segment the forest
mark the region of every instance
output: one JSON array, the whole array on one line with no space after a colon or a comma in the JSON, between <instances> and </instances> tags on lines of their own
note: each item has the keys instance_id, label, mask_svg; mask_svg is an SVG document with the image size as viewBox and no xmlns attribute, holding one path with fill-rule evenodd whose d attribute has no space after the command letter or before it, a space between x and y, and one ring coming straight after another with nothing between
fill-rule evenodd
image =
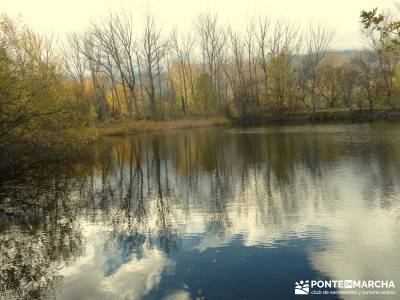
<instances>
[{"instance_id":1,"label":"forest","mask_svg":"<svg viewBox=\"0 0 400 300\"><path fill-rule=\"evenodd\" d=\"M114 121L160 121L210 118L215 117L248 120L270 114L284 120L285 113L304 113L310 121L315 120L317 113L327 111L366 112L367 118L373 120L375 110L396 111L400 105L399 62L398 49L399 24L390 13L380 13L376 9L360 13L360 33L365 39L365 50L336 51L334 31L319 24L302 29L294 24L268 17L250 18L245 29L237 30L227 24L223 24L216 14L202 13L195 19L190 32L173 31L165 32L154 15L148 12L142 20L136 20L127 12L111 13L99 20L93 21L85 30L70 33L64 41L51 35L39 34L17 19L2 14L0 20L0 151L2 155L0 169L15 164L16 157L23 158L32 154L33 149L58 149L66 153L87 136L85 129Z\"/></svg>"}]
</instances>

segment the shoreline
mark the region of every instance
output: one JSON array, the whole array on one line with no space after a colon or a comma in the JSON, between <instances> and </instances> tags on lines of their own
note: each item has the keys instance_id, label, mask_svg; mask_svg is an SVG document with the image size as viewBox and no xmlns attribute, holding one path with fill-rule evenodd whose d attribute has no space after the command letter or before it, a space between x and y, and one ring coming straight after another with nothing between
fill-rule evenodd
<instances>
[{"instance_id":1,"label":"shoreline","mask_svg":"<svg viewBox=\"0 0 400 300\"><path fill-rule=\"evenodd\" d=\"M238 126L253 126L274 125L278 124L281 125L304 124L321 124L329 122L333 123L338 122L363 122L386 121L400 121L400 111L389 109L374 109L371 117L369 109L355 110L342 109L344 110L322 110L315 113L314 119L312 119L310 111L285 112L280 114L276 113L268 113L257 115L251 115L232 118L232 124Z\"/></svg>"},{"instance_id":2,"label":"shoreline","mask_svg":"<svg viewBox=\"0 0 400 300\"><path fill-rule=\"evenodd\" d=\"M92 144L101 143L106 137L117 137L184 129L214 127L240 127L271 126L316 124L365 123L370 122L369 117L369 111L339 111L323 111L317 112L314 122L311 121L309 112L303 112L285 113L278 119L276 115L268 114L253 116L246 118L234 118L214 117L206 119L187 119L160 121L137 120L126 120L111 121L92 127L88 127L82 128L76 139L70 139L71 147L66 146L68 142L61 146L57 143L53 144L49 142L42 146L38 145L33 146L29 151L15 151L15 149L11 149L4 155L4 159L0 161L0 170L2 174L0 177L0 183L18 177L25 171L39 164L44 163L54 162L62 160L75 160L85 154L85 149ZM374 110L373 121L396 122L400 121L400 112L391 110Z\"/></svg>"},{"instance_id":3,"label":"shoreline","mask_svg":"<svg viewBox=\"0 0 400 300\"><path fill-rule=\"evenodd\" d=\"M113 136L117 136L134 135L152 132L159 132L168 130L196 128L220 126L230 126L232 122L228 119L223 117L211 117L213 118L195 119L190 119L170 120L162 121L132 120L119 120L97 125L97 126L88 128L88 135L94 138L94 140L106 136L110 137Z\"/></svg>"},{"instance_id":4,"label":"shoreline","mask_svg":"<svg viewBox=\"0 0 400 300\"><path fill-rule=\"evenodd\" d=\"M153 132L158 132L179 129L226 126L241 126L246 127L257 126L280 125L309 124L318 124L342 122L359 123L381 121L400 121L400 111L385 109L376 109L373 112L371 121L369 109L361 110L325 110L317 111L313 121L311 118L310 112L306 111L296 112L285 112L279 115L275 113L268 113L257 115L250 115L242 117L233 117L229 119L225 117L217 117L193 119L185 119L158 121L144 120L132 120L126 119L106 122L86 129L89 140L95 141L103 137L124 136L143 134Z\"/></svg>"}]
</instances>

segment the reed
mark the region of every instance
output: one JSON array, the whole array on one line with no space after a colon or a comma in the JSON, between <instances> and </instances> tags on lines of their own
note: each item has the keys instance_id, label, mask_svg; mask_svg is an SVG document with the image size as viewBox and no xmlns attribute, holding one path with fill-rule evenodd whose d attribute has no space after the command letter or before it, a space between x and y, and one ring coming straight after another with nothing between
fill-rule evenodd
<instances>
[{"instance_id":1,"label":"reed","mask_svg":"<svg viewBox=\"0 0 400 300\"><path fill-rule=\"evenodd\" d=\"M214 117L206 119L193 119L171 120L166 121L130 120L112 121L89 128L89 136L92 138L98 138L104 136L133 135L142 133L177 129L194 128L214 126L229 126L231 122L227 119L222 117Z\"/></svg>"}]
</instances>

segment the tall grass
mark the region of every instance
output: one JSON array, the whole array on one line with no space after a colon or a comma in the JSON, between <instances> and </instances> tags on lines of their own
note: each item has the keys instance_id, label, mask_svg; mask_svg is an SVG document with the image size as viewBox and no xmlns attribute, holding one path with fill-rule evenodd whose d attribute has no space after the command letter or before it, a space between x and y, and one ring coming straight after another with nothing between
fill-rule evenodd
<instances>
[{"instance_id":1,"label":"tall grass","mask_svg":"<svg viewBox=\"0 0 400 300\"><path fill-rule=\"evenodd\" d=\"M89 129L89 135L93 138L97 138L103 136L131 135L149 132L168 130L177 129L192 128L214 126L227 126L231 123L228 119L220 117L213 117L208 119L187 119L179 120L157 121L152 121L142 120L138 121L130 120L116 121L105 123Z\"/></svg>"}]
</instances>

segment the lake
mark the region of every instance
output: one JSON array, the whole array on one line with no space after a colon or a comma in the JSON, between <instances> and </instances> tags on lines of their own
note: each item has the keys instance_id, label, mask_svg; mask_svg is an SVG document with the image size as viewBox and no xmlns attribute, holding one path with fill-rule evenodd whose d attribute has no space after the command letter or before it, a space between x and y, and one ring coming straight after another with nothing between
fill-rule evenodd
<instances>
[{"instance_id":1,"label":"lake","mask_svg":"<svg viewBox=\"0 0 400 300\"><path fill-rule=\"evenodd\" d=\"M400 123L375 123L370 124L299 125L243 129L239 128L212 128L181 130L111 139L93 146L85 161L43 166L20 180L3 184L0 189L0 299L241 299L303 299L308 297L295 295L295 286L306 281L378 280L393 281L396 288L369 287L363 290L388 290L389 295L356 295L346 294L350 289L342 287L329 288L331 295L308 295L313 299L398 299L400 278Z\"/></svg>"}]
</instances>

